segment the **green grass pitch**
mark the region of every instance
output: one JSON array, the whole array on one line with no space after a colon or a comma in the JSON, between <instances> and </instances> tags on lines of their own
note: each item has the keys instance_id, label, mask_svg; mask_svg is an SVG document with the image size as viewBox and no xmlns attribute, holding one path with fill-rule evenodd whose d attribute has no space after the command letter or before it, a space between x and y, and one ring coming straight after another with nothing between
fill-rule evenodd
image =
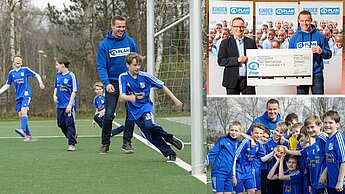
<instances>
[{"instance_id":1,"label":"green grass pitch","mask_svg":"<svg viewBox=\"0 0 345 194\"><path fill-rule=\"evenodd\" d=\"M32 142L26 143L14 133L14 129L19 126L19 121L14 122L0 121L0 193L115 193L141 193L145 194L164 193L181 193L192 194L207 193L207 186L173 163L167 163L166 158L134 138L132 144L135 150L135 154L126 154L121 150L122 142L122 136L113 137L110 152L106 155L98 155L101 140L100 135L101 130L98 126L92 127L90 120L77 120L78 139L77 152L67 152L67 139L62 137L62 133L56 124L55 119L45 121L29 121L29 126L33 135ZM163 120L157 120L164 128L186 142L190 142L190 129L185 125ZM186 145L184 151L177 151L178 157L190 164L190 145ZM124 123L123 119L117 119L117 123Z\"/></svg>"}]
</instances>

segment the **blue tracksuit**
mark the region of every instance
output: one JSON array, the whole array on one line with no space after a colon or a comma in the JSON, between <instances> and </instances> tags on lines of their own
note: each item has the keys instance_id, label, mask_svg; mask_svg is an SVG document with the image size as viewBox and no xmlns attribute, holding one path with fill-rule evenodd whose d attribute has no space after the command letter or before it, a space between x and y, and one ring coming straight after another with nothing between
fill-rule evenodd
<instances>
[{"instance_id":1,"label":"blue tracksuit","mask_svg":"<svg viewBox=\"0 0 345 194\"><path fill-rule=\"evenodd\" d=\"M115 38L112 34L112 30L108 30L106 38L99 44L97 55L96 58L96 63L98 71L99 76L103 83L105 87L111 82L108 80L118 80L119 75L124 72L125 72L129 69L126 67L125 56L131 52L138 52L135 41L124 33L121 38Z\"/></svg>"},{"instance_id":2,"label":"blue tracksuit","mask_svg":"<svg viewBox=\"0 0 345 194\"><path fill-rule=\"evenodd\" d=\"M268 116L268 112L267 111L261 116L256 118L252 123L252 124L247 131L247 134L250 135L251 135L252 127L252 125L256 123L260 123L264 125L266 127L267 127L272 133L275 127L278 122L282 121L281 115L278 113L276 120L272 121Z\"/></svg>"}]
</instances>

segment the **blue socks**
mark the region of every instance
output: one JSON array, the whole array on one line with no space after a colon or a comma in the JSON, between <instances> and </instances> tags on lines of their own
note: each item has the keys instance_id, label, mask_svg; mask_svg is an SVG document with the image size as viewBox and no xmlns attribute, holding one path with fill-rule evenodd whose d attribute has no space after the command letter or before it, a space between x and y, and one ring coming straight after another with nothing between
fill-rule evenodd
<instances>
[{"instance_id":1,"label":"blue socks","mask_svg":"<svg viewBox=\"0 0 345 194\"><path fill-rule=\"evenodd\" d=\"M31 136L31 133L28 127L28 116L27 114L23 114L21 118L21 124L20 128L27 134L25 135Z\"/></svg>"}]
</instances>

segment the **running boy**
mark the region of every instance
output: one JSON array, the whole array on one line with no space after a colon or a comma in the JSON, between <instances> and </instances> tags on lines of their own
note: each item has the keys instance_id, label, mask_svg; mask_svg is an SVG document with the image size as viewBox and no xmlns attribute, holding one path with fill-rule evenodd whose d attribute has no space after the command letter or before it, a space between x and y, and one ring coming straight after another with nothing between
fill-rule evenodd
<instances>
[{"instance_id":1,"label":"running boy","mask_svg":"<svg viewBox=\"0 0 345 194\"><path fill-rule=\"evenodd\" d=\"M105 100L104 85L100 82L96 82L93 87L96 94L96 95L94 98L93 103L95 108L95 112L92 123L93 127L97 123L100 128L102 128L103 120L104 120L105 108ZM112 129L111 137L112 135L112 137L122 132L124 128L122 125L114 129Z\"/></svg>"},{"instance_id":2,"label":"running boy","mask_svg":"<svg viewBox=\"0 0 345 194\"><path fill-rule=\"evenodd\" d=\"M55 83L55 87L53 95L54 102L56 103L57 112L57 124L61 129L61 130L68 140L68 151L75 151L76 149L75 145L77 144L76 135L75 121L76 113L76 94L78 91L78 83L77 79L74 74L74 73L69 71L68 68L70 64L70 60L66 57L63 56L56 59L56 67L57 71Z\"/></svg>"},{"instance_id":3,"label":"running boy","mask_svg":"<svg viewBox=\"0 0 345 194\"><path fill-rule=\"evenodd\" d=\"M24 142L28 142L32 139L32 135L29 129L28 124L28 115L29 105L32 97L29 80L28 79L29 76L35 77L38 80L40 89L44 89L45 87L42 81L41 76L34 71L27 67L22 67L23 63L22 58L19 54L13 57L13 67L14 69L10 71L8 75L8 79L6 83L0 90L0 94L4 93L9 88L12 83L14 83L15 90L16 94L16 110L20 119L20 129L15 129L15 132L19 134L22 137L24 137Z\"/></svg>"},{"instance_id":4,"label":"running boy","mask_svg":"<svg viewBox=\"0 0 345 194\"><path fill-rule=\"evenodd\" d=\"M344 180L345 172L345 139L344 134L338 131L339 127L340 117L337 111L327 111L323 116L324 131L328 135L328 139L326 145L326 164L327 168L326 169L327 175L328 193L331 194L345 193L344 189L345 187L345 178Z\"/></svg>"},{"instance_id":5,"label":"running boy","mask_svg":"<svg viewBox=\"0 0 345 194\"><path fill-rule=\"evenodd\" d=\"M176 154L166 142L167 142L175 146L178 150L182 150L184 146L183 142L164 130L162 127L154 122L153 105L152 101L150 99L150 89L153 87L162 88L165 93L171 98L177 107L182 107L183 103L178 99L174 95L164 84L164 83L152 75L148 73L140 71L141 61L142 63L142 57L136 53L132 52L126 56L126 63L128 71L119 75L119 84L120 98L126 101L127 105L126 107L128 111L129 120L134 120L147 140L157 147L165 157L169 157L167 162L172 162L176 161Z\"/></svg>"}]
</instances>

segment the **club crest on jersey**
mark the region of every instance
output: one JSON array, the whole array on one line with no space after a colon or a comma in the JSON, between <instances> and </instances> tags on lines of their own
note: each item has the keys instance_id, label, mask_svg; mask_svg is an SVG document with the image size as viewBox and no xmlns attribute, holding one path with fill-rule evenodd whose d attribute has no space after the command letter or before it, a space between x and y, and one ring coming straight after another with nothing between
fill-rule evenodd
<instances>
[{"instance_id":1,"label":"club crest on jersey","mask_svg":"<svg viewBox=\"0 0 345 194\"><path fill-rule=\"evenodd\" d=\"M66 78L64 78L63 83L66 84L67 84L69 80Z\"/></svg>"},{"instance_id":2,"label":"club crest on jersey","mask_svg":"<svg viewBox=\"0 0 345 194\"><path fill-rule=\"evenodd\" d=\"M21 72L21 76L24 76L24 72Z\"/></svg>"},{"instance_id":3,"label":"club crest on jersey","mask_svg":"<svg viewBox=\"0 0 345 194\"><path fill-rule=\"evenodd\" d=\"M333 150L334 145L332 144L334 143L330 143L328 149L329 150Z\"/></svg>"},{"instance_id":4,"label":"club crest on jersey","mask_svg":"<svg viewBox=\"0 0 345 194\"><path fill-rule=\"evenodd\" d=\"M320 150L320 149L319 145L316 145L316 149L318 153Z\"/></svg>"},{"instance_id":5,"label":"club crest on jersey","mask_svg":"<svg viewBox=\"0 0 345 194\"><path fill-rule=\"evenodd\" d=\"M140 82L140 88L145 88L145 83L144 82Z\"/></svg>"}]
</instances>

